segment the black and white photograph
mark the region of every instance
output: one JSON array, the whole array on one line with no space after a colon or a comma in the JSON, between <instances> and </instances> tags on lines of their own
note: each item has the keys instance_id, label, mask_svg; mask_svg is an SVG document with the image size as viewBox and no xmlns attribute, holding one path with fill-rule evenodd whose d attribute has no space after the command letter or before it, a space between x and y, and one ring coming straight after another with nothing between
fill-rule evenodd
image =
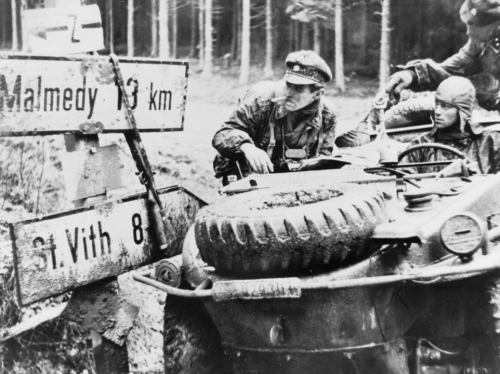
<instances>
[{"instance_id":1,"label":"black and white photograph","mask_svg":"<svg viewBox=\"0 0 500 374\"><path fill-rule=\"evenodd\" d=\"M500 174L500 67L500 0L0 0L0 374L500 374Z\"/></svg>"}]
</instances>

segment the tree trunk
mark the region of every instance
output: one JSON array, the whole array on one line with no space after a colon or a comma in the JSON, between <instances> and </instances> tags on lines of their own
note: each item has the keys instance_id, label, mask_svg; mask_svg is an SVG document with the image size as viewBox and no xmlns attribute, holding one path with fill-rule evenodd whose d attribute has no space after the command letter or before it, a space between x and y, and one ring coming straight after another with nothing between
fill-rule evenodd
<instances>
[{"instance_id":1,"label":"tree trunk","mask_svg":"<svg viewBox=\"0 0 500 374\"><path fill-rule=\"evenodd\" d=\"M242 5L242 0L237 0L238 17L237 20L237 38L236 49L237 47L236 54L236 58L237 62L241 62L242 40L243 17L242 13L243 3Z\"/></svg>"},{"instance_id":2,"label":"tree trunk","mask_svg":"<svg viewBox=\"0 0 500 374\"><path fill-rule=\"evenodd\" d=\"M151 0L151 56L154 57L158 56L158 25L156 0Z\"/></svg>"},{"instance_id":3,"label":"tree trunk","mask_svg":"<svg viewBox=\"0 0 500 374\"><path fill-rule=\"evenodd\" d=\"M293 51L295 50L294 45L295 27L295 23L293 19L290 19L289 25L288 36L288 49L289 51Z\"/></svg>"},{"instance_id":4,"label":"tree trunk","mask_svg":"<svg viewBox=\"0 0 500 374\"><path fill-rule=\"evenodd\" d=\"M204 66L202 75L205 77L209 77L212 75L213 63L213 40L212 11L212 0L205 0L205 41Z\"/></svg>"},{"instance_id":5,"label":"tree trunk","mask_svg":"<svg viewBox=\"0 0 500 374\"><path fill-rule=\"evenodd\" d=\"M309 24L307 23L302 22L301 25L301 41L300 43L301 47L299 47L303 50L308 50L309 48Z\"/></svg>"},{"instance_id":6,"label":"tree trunk","mask_svg":"<svg viewBox=\"0 0 500 374\"><path fill-rule=\"evenodd\" d=\"M360 21L358 27L360 31L361 39L360 47L359 52L359 63L364 67L368 62L368 45L367 41L368 35L368 7L367 0L361 0L359 5L361 14L360 15Z\"/></svg>"},{"instance_id":7,"label":"tree trunk","mask_svg":"<svg viewBox=\"0 0 500 374\"><path fill-rule=\"evenodd\" d=\"M172 4L173 8L172 13L172 55L173 58L178 58L177 48L178 46L178 17L177 0L172 0Z\"/></svg>"},{"instance_id":8,"label":"tree trunk","mask_svg":"<svg viewBox=\"0 0 500 374\"><path fill-rule=\"evenodd\" d=\"M344 73L343 50L343 36L342 13L342 0L335 0L335 82L336 86L341 92L345 91L345 78Z\"/></svg>"},{"instance_id":9,"label":"tree trunk","mask_svg":"<svg viewBox=\"0 0 500 374\"><path fill-rule=\"evenodd\" d=\"M241 67L240 71L239 84L243 85L248 83L250 74L250 0L243 0L242 19L242 33L241 56Z\"/></svg>"},{"instance_id":10,"label":"tree trunk","mask_svg":"<svg viewBox=\"0 0 500 374\"><path fill-rule=\"evenodd\" d=\"M196 53L196 13L195 0L191 0L190 3L191 12L190 27L190 51L189 56L190 58L194 58Z\"/></svg>"},{"instance_id":11,"label":"tree trunk","mask_svg":"<svg viewBox=\"0 0 500 374\"><path fill-rule=\"evenodd\" d=\"M170 53L169 30L168 25L169 13L168 4L167 0L159 0L159 12L158 16L159 28L159 49L158 53L160 58L166 59L170 58Z\"/></svg>"},{"instance_id":12,"label":"tree trunk","mask_svg":"<svg viewBox=\"0 0 500 374\"><path fill-rule=\"evenodd\" d=\"M127 56L131 57L134 56L134 0L128 0L127 13Z\"/></svg>"},{"instance_id":13,"label":"tree trunk","mask_svg":"<svg viewBox=\"0 0 500 374\"><path fill-rule=\"evenodd\" d=\"M0 45L1 49L6 47L7 23L7 7L5 2L4 1L0 1L0 37L1 37L0 41Z\"/></svg>"},{"instance_id":14,"label":"tree trunk","mask_svg":"<svg viewBox=\"0 0 500 374\"><path fill-rule=\"evenodd\" d=\"M266 0L266 8L265 12L266 16L266 54L264 72L264 78L271 78L274 76L273 63L273 44L274 46L273 37L272 12L272 0Z\"/></svg>"},{"instance_id":15,"label":"tree trunk","mask_svg":"<svg viewBox=\"0 0 500 374\"><path fill-rule=\"evenodd\" d=\"M199 24L199 63L202 68L204 65L205 48L204 47L205 39L204 12L204 0L199 0L199 20L198 18Z\"/></svg>"},{"instance_id":16,"label":"tree trunk","mask_svg":"<svg viewBox=\"0 0 500 374\"><path fill-rule=\"evenodd\" d=\"M15 0L11 0L11 4L12 22L12 51L18 51L19 49L18 33L17 18L17 1Z\"/></svg>"},{"instance_id":17,"label":"tree trunk","mask_svg":"<svg viewBox=\"0 0 500 374\"><path fill-rule=\"evenodd\" d=\"M390 0L383 0L382 5L382 10L381 15L382 19L381 24L382 24L381 35L381 46L380 69L380 90L383 91L386 83L389 77L390 71L390 38L391 34L390 25Z\"/></svg>"},{"instance_id":18,"label":"tree trunk","mask_svg":"<svg viewBox=\"0 0 500 374\"><path fill-rule=\"evenodd\" d=\"M232 27L231 44L230 51L231 55L231 59L234 60L237 53L238 31L238 16L239 18L238 5L239 5L237 1L233 1L231 2L232 6Z\"/></svg>"},{"instance_id":19,"label":"tree trunk","mask_svg":"<svg viewBox=\"0 0 500 374\"><path fill-rule=\"evenodd\" d=\"M325 27L324 30L323 45L327 46L326 47L323 51L322 56L325 60L332 58L332 47L331 49L332 42L331 44L332 29L329 27Z\"/></svg>"},{"instance_id":20,"label":"tree trunk","mask_svg":"<svg viewBox=\"0 0 500 374\"><path fill-rule=\"evenodd\" d=\"M321 53L321 46L322 28L320 22L316 20L313 24L314 28L314 52L316 52L319 56Z\"/></svg>"},{"instance_id":21,"label":"tree trunk","mask_svg":"<svg viewBox=\"0 0 500 374\"><path fill-rule=\"evenodd\" d=\"M113 12L113 1L111 0L107 0L107 11L108 23L107 21L108 29L108 44L110 53L114 53L114 33Z\"/></svg>"},{"instance_id":22,"label":"tree trunk","mask_svg":"<svg viewBox=\"0 0 500 374\"><path fill-rule=\"evenodd\" d=\"M294 45L293 50L299 50L300 48L300 32L301 24L299 21L295 20L293 20L294 24L294 32L295 30L294 37Z\"/></svg>"}]
</instances>

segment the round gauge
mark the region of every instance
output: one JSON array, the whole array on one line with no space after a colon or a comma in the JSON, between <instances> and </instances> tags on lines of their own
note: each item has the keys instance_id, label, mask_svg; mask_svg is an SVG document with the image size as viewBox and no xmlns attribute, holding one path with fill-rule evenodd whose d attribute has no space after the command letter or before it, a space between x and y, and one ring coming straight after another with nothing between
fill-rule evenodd
<instances>
[{"instance_id":1,"label":"round gauge","mask_svg":"<svg viewBox=\"0 0 500 374\"><path fill-rule=\"evenodd\" d=\"M469 256L479 249L483 241L484 234L480 222L475 218L469 215L461 214L452 217L447 220L442 227L440 231L442 243L448 251L459 256Z\"/></svg>"}]
</instances>

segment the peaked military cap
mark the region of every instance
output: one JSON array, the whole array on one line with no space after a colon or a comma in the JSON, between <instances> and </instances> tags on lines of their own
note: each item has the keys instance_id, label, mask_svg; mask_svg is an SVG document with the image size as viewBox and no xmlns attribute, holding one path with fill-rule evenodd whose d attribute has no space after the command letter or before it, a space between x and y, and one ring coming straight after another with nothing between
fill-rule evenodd
<instances>
[{"instance_id":1,"label":"peaked military cap","mask_svg":"<svg viewBox=\"0 0 500 374\"><path fill-rule=\"evenodd\" d=\"M303 51L294 52L289 54L286 59L287 71L285 76L285 80L290 83L300 85L305 85L318 83L323 85L332 79L332 74L330 69L324 60L319 55L312 51L303 50Z\"/></svg>"},{"instance_id":2,"label":"peaked military cap","mask_svg":"<svg viewBox=\"0 0 500 374\"><path fill-rule=\"evenodd\" d=\"M500 21L500 0L466 0L461 7L460 14L462 21L468 25L482 26L490 24L496 22Z\"/></svg>"}]
</instances>

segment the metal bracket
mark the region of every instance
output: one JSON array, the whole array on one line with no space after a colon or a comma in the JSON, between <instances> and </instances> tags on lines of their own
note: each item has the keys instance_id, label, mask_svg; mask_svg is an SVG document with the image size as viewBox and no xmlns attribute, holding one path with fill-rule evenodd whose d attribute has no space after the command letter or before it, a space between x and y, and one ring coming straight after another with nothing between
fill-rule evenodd
<instances>
[{"instance_id":1,"label":"metal bracket","mask_svg":"<svg viewBox=\"0 0 500 374\"><path fill-rule=\"evenodd\" d=\"M98 134L102 132L104 128L104 125L100 122L85 122L79 126L79 129L81 133L86 135L93 134Z\"/></svg>"}]
</instances>

